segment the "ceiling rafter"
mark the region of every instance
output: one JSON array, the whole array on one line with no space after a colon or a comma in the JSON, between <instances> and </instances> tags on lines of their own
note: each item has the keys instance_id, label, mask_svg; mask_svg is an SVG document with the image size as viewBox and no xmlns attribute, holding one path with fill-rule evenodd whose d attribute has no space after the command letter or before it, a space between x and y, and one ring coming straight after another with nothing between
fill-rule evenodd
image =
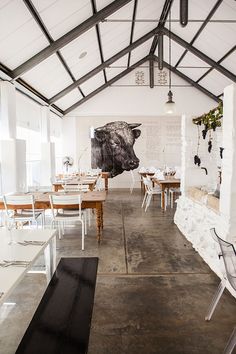
<instances>
[{"instance_id":1,"label":"ceiling rafter","mask_svg":"<svg viewBox=\"0 0 236 354\"><path fill-rule=\"evenodd\" d=\"M134 70L134 69L143 64L147 61L158 62L158 57L154 55L147 55L147 56L137 62L117 75L106 83L101 86L95 90L79 101L75 103L64 111L65 115L69 113L98 94L98 93L102 91ZM218 102L222 101L216 96L212 93L191 79L174 67L170 66L169 64L164 61L163 60L163 65L174 73L181 78L206 95L210 98L217 102Z\"/></svg>"},{"instance_id":2,"label":"ceiling rafter","mask_svg":"<svg viewBox=\"0 0 236 354\"><path fill-rule=\"evenodd\" d=\"M220 100L217 96L200 85L190 78L173 66L164 61L163 60L163 65L169 70L187 82L200 91L206 95L210 98L217 102L221 101ZM153 57L156 62L158 62L158 57L154 55Z\"/></svg>"},{"instance_id":3,"label":"ceiling rafter","mask_svg":"<svg viewBox=\"0 0 236 354\"><path fill-rule=\"evenodd\" d=\"M70 31L55 41L35 55L19 66L13 70L13 79L17 78L37 65L68 44L72 41L77 38L103 20L118 10L122 7L130 2L132 0L116 0L92 16Z\"/></svg>"},{"instance_id":4,"label":"ceiling rafter","mask_svg":"<svg viewBox=\"0 0 236 354\"><path fill-rule=\"evenodd\" d=\"M232 47L221 59L217 61L217 64L219 64L223 61L236 50L236 45ZM213 70L215 69L212 67L204 73L196 82L199 82L200 81L206 76Z\"/></svg>"},{"instance_id":5,"label":"ceiling rafter","mask_svg":"<svg viewBox=\"0 0 236 354\"><path fill-rule=\"evenodd\" d=\"M217 1L211 10L201 26L200 27L198 31L197 31L195 35L190 42L190 45L194 45L193 44L199 36L209 22L212 17L223 1L224 0L217 0ZM187 53L189 51L187 50L186 49L179 59L175 66L176 67L178 67L181 62Z\"/></svg>"},{"instance_id":6,"label":"ceiling rafter","mask_svg":"<svg viewBox=\"0 0 236 354\"><path fill-rule=\"evenodd\" d=\"M169 37L170 35L172 40L173 40L187 50L195 55L202 60L227 77L234 82L236 82L236 76L228 70L219 64L202 52L195 47L194 47L189 43L184 40L172 32L170 33L168 29L167 28L163 28L163 33Z\"/></svg>"},{"instance_id":7,"label":"ceiling rafter","mask_svg":"<svg viewBox=\"0 0 236 354\"><path fill-rule=\"evenodd\" d=\"M100 31L99 24L97 24L95 25L97 38L99 49L101 61L102 65L104 62L104 58L102 46L101 37ZM96 14L97 12L96 0L90 0L91 2L93 14ZM104 69L103 68L103 72L105 83L107 82L106 70Z\"/></svg>"},{"instance_id":8,"label":"ceiling rafter","mask_svg":"<svg viewBox=\"0 0 236 354\"><path fill-rule=\"evenodd\" d=\"M120 58L128 53L130 62L130 52L154 36L152 46L156 43L157 46L159 35L161 33L168 36L171 32L171 38L185 49L184 54L181 55L177 64L181 62L185 54L189 51L208 64L210 67L196 82L178 70L167 63L163 62L164 67L170 70L194 87L202 92L215 101L219 102L222 94L217 96L199 84L199 81L215 69L234 82L236 82L236 76L220 64L225 59L236 50L236 46L230 49L221 59L216 62L205 54L192 45L192 44L210 21L211 18L222 2L222 0L217 1L200 28L195 35L190 44L174 33L169 31L164 25L167 18L169 10L173 0L166 0L162 12L160 19L156 28L132 43L136 14L138 0L134 0L133 18L132 23L130 37L130 45L119 52L104 62L102 49L100 32L97 32L97 36L101 57L101 64L89 72L79 79L74 81L72 84L51 98L48 99L20 78L14 77L14 74L19 67L14 70L10 70L5 66L0 64L0 69L15 80L32 92L45 102L50 105L62 114L67 114L68 110L72 110L96 95L96 94L126 75L130 72L125 70L88 95L83 97L82 99L64 111L62 110L53 103L66 94L101 71L106 72L106 68ZM158 57L154 55L150 54L130 67L131 71L142 63L148 60L149 62L150 87L154 87L154 61L158 61ZM36 13L36 17L31 13L49 41L50 46L44 49L50 48L56 41L54 41L34 7L31 0L23 0L25 4L31 4ZM96 4L96 0L90 0L93 8L94 15L73 30L76 30L86 22L92 19L103 10L112 5L122 2L121 8L132 0L119 0L115 1L97 13ZM58 54L60 61L60 52L54 48L52 52ZM98 22L90 26L99 29ZM62 39L73 31L72 30L57 40ZM68 65L64 60L64 67ZM113 12L118 11L113 8ZM87 31L85 29L83 33ZM68 43L72 40L71 38Z\"/></svg>"},{"instance_id":9,"label":"ceiling rafter","mask_svg":"<svg viewBox=\"0 0 236 354\"><path fill-rule=\"evenodd\" d=\"M131 45L133 41L133 36L134 32L135 22L136 17L137 9L138 0L134 0L134 5L132 19L131 31L130 36L130 40L129 44ZM129 67L130 66L131 52L129 52L128 56L127 67Z\"/></svg>"},{"instance_id":10,"label":"ceiling rafter","mask_svg":"<svg viewBox=\"0 0 236 354\"><path fill-rule=\"evenodd\" d=\"M33 4L31 0L23 0L23 1L30 12L32 16L39 26L41 30L46 37L50 44L54 43L54 41L48 30L43 22L42 18L41 17ZM59 59L66 71L69 75L71 78L74 83L76 80L74 76L66 63L64 58L60 52L61 51L56 51L56 53ZM82 90L81 90L79 86L78 89L82 96L85 97L85 96Z\"/></svg>"},{"instance_id":11,"label":"ceiling rafter","mask_svg":"<svg viewBox=\"0 0 236 354\"><path fill-rule=\"evenodd\" d=\"M162 11L159 21L158 25L158 29L160 29L164 28L165 24L166 21L171 7L173 2L173 0L165 0L165 2ZM150 51L149 55L154 55L155 52L157 47L158 41L159 36L157 35L156 35L153 40ZM159 33L161 32L160 30Z\"/></svg>"},{"instance_id":12,"label":"ceiling rafter","mask_svg":"<svg viewBox=\"0 0 236 354\"><path fill-rule=\"evenodd\" d=\"M29 92L33 94L48 105L49 105L49 102L47 98L42 94L26 82L22 79L20 78L16 80L15 81L18 83L29 91ZM5 64L0 63L0 71L1 71L11 78L12 72L9 68L4 65ZM54 104L50 106L60 113L60 115L62 115L64 114L62 109L57 106L57 105ZM26 93L17 88L17 90L18 90L25 94ZM9 80L10 81L14 84L14 80ZM29 96L29 97L33 99L33 98Z\"/></svg>"},{"instance_id":13,"label":"ceiling rafter","mask_svg":"<svg viewBox=\"0 0 236 354\"><path fill-rule=\"evenodd\" d=\"M64 113L65 115L69 113L73 110L81 105L105 89L110 86L117 81L131 72L137 67L141 65L149 59L149 56L147 56L145 57L129 67L111 79L106 83L101 86L89 94L84 98L74 104L65 110Z\"/></svg>"},{"instance_id":14,"label":"ceiling rafter","mask_svg":"<svg viewBox=\"0 0 236 354\"><path fill-rule=\"evenodd\" d=\"M154 88L154 61L152 57L149 60L149 84L150 88Z\"/></svg>"},{"instance_id":15,"label":"ceiling rafter","mask_svg":"<svg viewBox=\"0 0 236 354\"><path fill-rule=\"evenodd\" d=\"M49 99L49 102L52 103L56 101L67 94L79 85L83 83L97 74L105 68L107 67L128 53L147 41L148 40L154 36L157 31L157 27L155 29L149 32L134 42L130 45L123 49L119 52L105 61L104 63L99 65L88 73L79 79L74 83L70 85L54 96Z\"/></svg>"},{"instance_id":16,"label":"ceiling rafter","mask_svg":"<svg viewBox=\"0 0 236 354\"><path fill-rule=\"evenodd\" d=\"M164 31L165 35L169 36L169 32L166 28L160 29L157 27L139 39L110 58L102 64L101 64L79 79L74 83L70 85L54 96L48 100L51 104L67 94L79 85L91 78L102 70L110 65L114 62L140 45L149 39L153 36L160 31ZM200 51L192 46L188 43L176 35L172 31L171 38L185 48L186 48L198 57L219 71L224 75L228 77L234 81L236 76L234 75L226 69L217 63Z\"/></svg>"}]
</instances>

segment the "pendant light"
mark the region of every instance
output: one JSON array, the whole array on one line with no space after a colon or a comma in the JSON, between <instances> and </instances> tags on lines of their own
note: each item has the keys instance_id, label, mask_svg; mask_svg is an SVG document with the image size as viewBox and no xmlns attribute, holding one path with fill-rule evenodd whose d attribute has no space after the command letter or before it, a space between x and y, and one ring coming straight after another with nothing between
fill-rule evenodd
<instances>
[{"instance_id":1,"label":"pendant light","mask_svg":"<svg viewBox=\"0 0 236 354\"><path fill-rule=\"evenodd\" d=\"M170 8L169 15L169 86L168 99L166 103L164 108L165 114L170 115L174 114L176 108L175 103L173 100L173 94L171 90L171 10Z\"/></svg>"}]
</instances>

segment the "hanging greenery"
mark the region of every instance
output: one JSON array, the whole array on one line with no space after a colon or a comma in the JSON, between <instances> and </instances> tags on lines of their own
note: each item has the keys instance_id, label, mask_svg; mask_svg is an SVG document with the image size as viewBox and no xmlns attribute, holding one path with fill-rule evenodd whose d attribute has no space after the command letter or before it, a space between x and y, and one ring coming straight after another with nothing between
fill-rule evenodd
<instances>
[{"instance_id":1,"label":"hanging greenery","mask_svg":"<svg viewBox=\"0 0 236 354\"><path fill-rule=\"evenodd\" d=\"M198 137L197 148L196 155L194 157L194 164L200 166L201 164L201 160L199 156L199 152L200 140L200 132L199 125L197 126L198 130Z\"/></svg>"},{"instance_id":2,"label":"hanging greenery","mask_svg":"<svg viewBox=\"0 0 236 354\"><path fill-rule=\"evenodd\" d=\"M199 117L193 119L193 123L197 125L204 125L204 128L202 132L203 139L205 139L208 131L212 129L214 131L215 131L217 127L221 127L221 120L223 116L223 103L224 102L220 101L219 105L215 108L206 113Z\"/></svg>"},{"instance_id":3,"label":"hanging greenery","mask_svg":"<svg viewBox=\"0 0 236 354\"><path fill-rule=\"evenodd\" d=\"M195 156L194 157L194 164L198 166L202 165L201 164L201 160L199 156L200 136L202 133L202 138L206 140L207 133L209 133L208 146L208 152L211 153L212 149L212 131L215 131L217 127L221 127L221 120L223 116L223 103L224 102L220 101L219 105L215 108L206 113L199 117L193 119L193 123L197 126L198 130L198 134L197 151ZM222 158L223 152L223 148L221 148L220 153L221 158ZM200 126L204 125L204 127L200 134Z\"/></svg>"}]
</instances>

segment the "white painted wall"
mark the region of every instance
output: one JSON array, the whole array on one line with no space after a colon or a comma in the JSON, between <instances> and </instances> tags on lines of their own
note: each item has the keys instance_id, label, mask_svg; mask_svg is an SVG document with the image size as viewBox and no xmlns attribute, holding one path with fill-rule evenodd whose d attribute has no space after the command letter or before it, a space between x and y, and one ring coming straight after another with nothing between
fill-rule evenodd
<instances>
[{"instance_id":1,"label":"white painted wall","mask_svg":"<svg viewBox=\"0 0 236 354\"><path fill-rule=\"evenodd\" d=\"M209 154L208 149L209 133L207 133L206 140L203 139L202 134L203 126L197 126L193 124L191 115L182 115L182 167L183 175L181 188L184 195L188 188L194 186L205 186L209 189L215 189L218 178L218 167L220 167L222 162L220 158L220 146L222 146L222 132L221 128L217 128L215 132L211 132L212 144L212 150ZM194 157L197 153L202 162L200 166L194 164ZM197 152L198 138L198 133L200 136L200 146ZM205 173L204 166L207 170L207 174Z\"/></svg>"},{"instance_id":2,"label":"white painted wall","mask_svg":"<svg viewBox=\"0 0 236 354\"><path fill-rule=\"evenodd\" d=\"M162 116L164 113L164 104L167 100L168 87L155 87L151 89L147 86L137 86L133 87L127 86L111 86L98 94L80 106L68 115L71 116L99 116L136 116ZM198 90L190 86L186 87L173 87L173 98L176 103L177 109L176 115L186 114L196 116L203 114L216 106L216 102L212 100ZM173 75L172 81L177 85L186 85L186 82ZM131 84L131 79L127 76L126 80ZM117 82L121 85L122 81L121 80Z\"/></svg>"},{"instance_id":3,"label":"white painted wall","mask_svg":"<svg viewBox=\"0 0 236 354\"><path fill-rule=\"evenodd\" d=\"M40 131L41 125L41 106L35 102L29 99L29 98L18 92L16 92L16 123L17 125L22 127L32 129L30 130Z\"/></svg>"},{"instance_id":4,"label":"white painted wall","mask_svg":"<svg viewBox=\"0 0 236 354\"><path fill-rule=\"evenodd\" d=\"M0 138L3 139L15 138L16 136L16 93L14 85L6 81L1 81L0 84L0 128L1 126L0 133Z\"/></svg>"},{"instance_id":5,"label":"white painted wall","mask_svg":"<svg viewBox=\"0 0 236 354\"><path fill-rule=\"evenodd\" d=\"M74 164L72 168L70 168L71 172L73 170L78 170L78 165L79 147L78 149L79 142L77 134L77 119L74 117L70 117L68 120L67 117L63 119L62 124L62 157L69 156L73 158L74 162ZM62 166L62 172L63 170L63 164ZM65 169L64 167L64 171L65 173Z\"/></svg>"}]
</instances>

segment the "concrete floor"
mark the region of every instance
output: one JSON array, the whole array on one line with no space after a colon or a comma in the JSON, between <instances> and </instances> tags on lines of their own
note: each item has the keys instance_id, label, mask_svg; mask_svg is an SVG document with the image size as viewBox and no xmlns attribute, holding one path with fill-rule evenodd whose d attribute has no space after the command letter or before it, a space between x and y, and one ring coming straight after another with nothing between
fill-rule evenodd
<instances>
[{"instance_id":1,"label":"concrete floor","mask_svg":"<svg viewBox=\"0 0 236 354\"><path fill-rule=\"evenodd\" d=\"M211 321L207 323L203 319L219 280L192 248L190 244L178 230L173 221L174 211L169 209L163 214L160 208L160 199L156 198L146 213L140 208L142 197L138 190L131 195L124 191L110 191L104 209L104 228L102 244L98 246L95 237L94 221L86 239L85 252L80 251L81 241L76 228L67 229L66 234L57 244L58 257L91 256L99 256L99 267L89 347L89 354L189 354L221 354L233 327L236 325L236 307L235 300L226 290ZM8 299L9 303L0 307L0 354L13 354L31 318L44 291L46 283L44 275L28 274Z\"/></svg>"}]
</instances>

